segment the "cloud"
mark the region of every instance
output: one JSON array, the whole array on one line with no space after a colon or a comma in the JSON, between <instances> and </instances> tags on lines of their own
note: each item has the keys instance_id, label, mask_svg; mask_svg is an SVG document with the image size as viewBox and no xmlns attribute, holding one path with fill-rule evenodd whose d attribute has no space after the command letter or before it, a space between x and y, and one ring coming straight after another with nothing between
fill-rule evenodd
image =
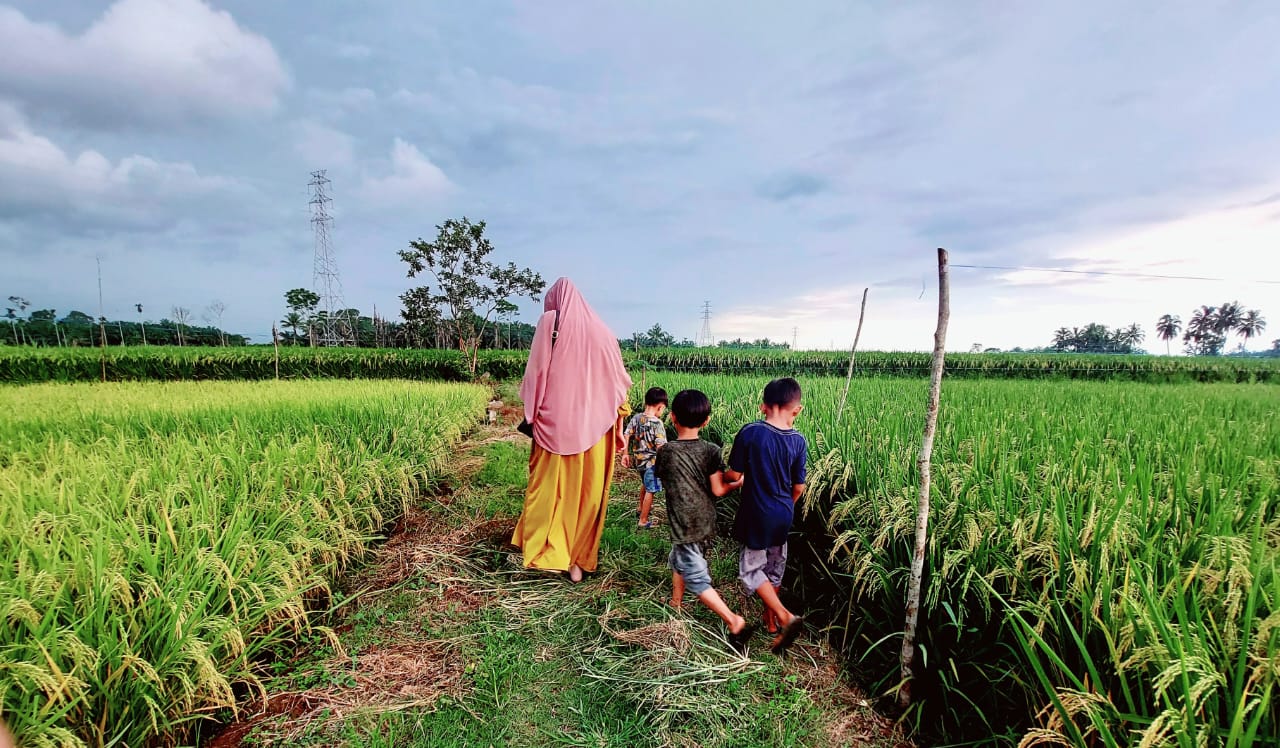
<instances>
[{"instance_id":1,"label":"cloud","mask_svg":"<svg viewBox=\"0 0 1280 748\"><path fill-rule=\"evenodd\" d=\"M825 179L815 174L800 172L793 172L776 175L764 181L758 188L757 193L770 201L781 202L796 198L810 197L828 189L829 185Z\"/></svg>"},{"instance_id":2,"label":"cloud","mask_svg":"<svg viewBox=\"0 0 1280 748\"><path fill-rule=\"evenodd\" d=\"M362 196L369 202L387 205L410 205L433 201L441 197L451 190L453 185L443 171L422 154L416 146L396 137L390 155L390 172L384 176L366 176L361 189Z\"/></svg>"},{"instance_id":3,"label":"cloud","mask_svg":"<svg viewBox=\"0 0 1280 748\"><path fill-rule=\"evenodd\" d=\"M295 124L295 130L297 134L295 149L304 159L308 168L332 168L352 165L354 158L354 142L352 137L346 133L312 121L303 121Z\"/></svg>"},{"instance_id":4,"label":"cloud","mask_svg":"<svg viewBox=\"0 0 1280 748\"><path fill-rule=\"evenodd\" d=\"M0 48L5 49L6 64L0 66L0 93L21 100L32 113L52 113L75 124L108 129L123 126L165 126L272 112L282 91L289 87L289 76L268 39L242 28L228 12L215 10L201 0L119 0L80 35L71 35L56 25L34 21L12 8L0 6Z\"/></svg>"},{"instance_id":5,"label":"cloud","mask_svg":"<svg viewBox=\"0 0 1280 748\"><path fill-rule=\"evenodd\" d=\"M69 153L50 139L34 132L10 109L0 108L0 222L48 222L67 232L82 229L156 229L175 224L179 217L174 208L184 201L229 195L240 189L233 180L202 175L188 162L163 162L141 155L128 155L114 162L96 150L86 149L76 154Z\"/></svg>"}]
</instances>

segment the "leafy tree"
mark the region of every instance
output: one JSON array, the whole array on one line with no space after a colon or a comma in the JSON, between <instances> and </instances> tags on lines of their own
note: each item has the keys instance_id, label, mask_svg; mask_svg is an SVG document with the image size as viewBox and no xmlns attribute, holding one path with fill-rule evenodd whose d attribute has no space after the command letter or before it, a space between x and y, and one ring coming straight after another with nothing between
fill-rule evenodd
<instances>
[{"instance_id":1,"label":"leafy tree","mask_svg":"<svg viewBox=\"0 0 1280 748\"><path fill-rule=\"evenodd\" d=\"M1165 314L1157 321L1156 326L1157 336L1166 342L1166 351L1168 356L1171 353L1168 342L1177 337L1182 330L1180 317L1175 315Z\"/></svg>"},{"instance_id":2,"label":"leafy tree","mask_svg":"<svg viewBox=\"0 0 1280 748\"><path fill-rule=\"evenodd\" d=\"M321 299L320 295L305 288L296 288L288 291L284 294L287 306L290 311L299 314L303 319L303 324L308 327L309 334L314 321L315 310ZM296 343L298 336L295 329L294 339Z\"/></svg>"},{"instance_id":3,"label":"leafy tree","mask_svg":"<svg viewBox=\"0 0 1280 748\"><path fill-rule=\"evenodd\" d=\"M419 239L410 243L410 249L397 252L408 267L407 277L415 278L420 274L428 274L435 280L435 286L421 286L400 295L405 308L401 315L407 320L439 322L446 318L459 348L468 357L471 374L476 371L479 348L492 319L504 302L510 304L511 297L528 297L536 301L546 284L539 274L528 268L518 268L513 262L503 266L488 259L495 249L484 235L485 221L473 223L464 217L460 220L450 219L437 226L438 234L434 243Z\"/></svg>"}]
</instances>

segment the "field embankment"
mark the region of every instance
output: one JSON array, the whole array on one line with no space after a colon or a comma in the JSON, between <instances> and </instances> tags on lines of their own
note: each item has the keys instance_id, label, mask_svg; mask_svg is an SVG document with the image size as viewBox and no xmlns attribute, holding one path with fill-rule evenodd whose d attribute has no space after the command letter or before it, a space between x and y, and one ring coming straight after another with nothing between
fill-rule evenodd
<instances>
[{"instance_id":1,"label":"field embankment","mask_svg":"<svg viewBox=\"0 0 1280 748\"><path fill-rule=\"evenodd\" d=\"M0 684L0 713L26 746L145 745L189 736L196 722L235 705L237 697L260 689L263 662L313 632L311 612L329 604L330 581L365 550L384 524L440 476L451 446L481 416L490 392L476 385L381 382L193 383L28 386L0 388L0 525Z\"/></svg>"}]
</instances>

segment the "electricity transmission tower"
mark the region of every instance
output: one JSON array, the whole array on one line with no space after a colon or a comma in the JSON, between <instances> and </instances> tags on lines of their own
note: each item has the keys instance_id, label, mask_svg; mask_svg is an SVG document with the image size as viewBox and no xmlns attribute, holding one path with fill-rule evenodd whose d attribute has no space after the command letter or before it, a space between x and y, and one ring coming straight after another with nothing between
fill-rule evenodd
<instances>
[{"instance_id":1,"label":"electricity transmission tower","mask_svg":"<svg viewBox=\"0 0 1280 748\"><path fill-rule=\"evenodd\" d=\"M309 183L312 197L310 201L311 221L314 231L314 249L313 284L321 299L318 307L320 314L318 329L318 343L322 346L335 346L354 345L354 321L349 319L344 305L342 288L332 244L332 232L333 218L329 211L332 200L327 193L327 187L330 183L325 170L318 170L311 173L312 179Z\"/></svg>"},{"instance_id":2,"label":"electricity transmission tower","mask_svg":"<svg viewBox=\"0 0 1280 748\"><path fill-rule=\"evenodd\" d=\"M705 301L702 313L702 326L696 344L699 347L710 347L714 345L714 341L710 326L710 318L711 314L710 307L710 301Z\"/></svg>"}]
</instances>

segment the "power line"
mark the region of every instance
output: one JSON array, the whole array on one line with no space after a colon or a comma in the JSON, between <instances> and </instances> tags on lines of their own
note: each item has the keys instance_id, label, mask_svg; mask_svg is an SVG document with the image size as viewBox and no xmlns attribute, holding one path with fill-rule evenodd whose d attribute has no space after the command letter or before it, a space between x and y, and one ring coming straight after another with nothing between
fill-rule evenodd
<instances>
[{"instance_id":1,"label":"power line","mask_svg":"<svg viewBox=\"0 0 1280 748\"><path fill-rule=\"evenodd\" d=\"M961 264L951 264L953 268L1013 271L1025 271L1048 272L1067 274L1092 275L1156 279L1175 280L1183 280L1280 285L1280 280L1256 279L1233 279L1203 276L1176 275L1115 271L1088 270L1026 266L1004 266Z\"/></svg>"}]
</instances>

